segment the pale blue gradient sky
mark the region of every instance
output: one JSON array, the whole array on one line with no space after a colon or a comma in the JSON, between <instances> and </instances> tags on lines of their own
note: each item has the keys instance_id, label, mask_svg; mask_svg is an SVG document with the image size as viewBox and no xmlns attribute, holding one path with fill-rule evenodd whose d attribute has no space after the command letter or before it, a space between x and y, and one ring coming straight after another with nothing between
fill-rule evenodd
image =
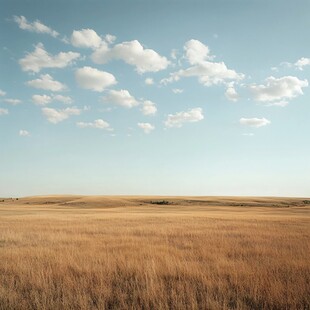
<instances>
[{"instance_id":1,"label":"pale blue gradient sky","mask_svg":"<svg viewBox=\"0 0 310 310\"><path fill-rule=\"evenodd\" d=\"M189 195L241 195L310 196L310 92L306 83L310 78L310 65L298 66L296 62L302 58L310 59L310 42L308 37L310 1L227 1L29 1L0 0L0 89L3 93L0 97L0 196L19 196L45 194L136 194ZM120 60L111 60L105 64L97 64L90 58L95 49L73 46L70 40L72 31L92 28L103 40L107 33L117 38L109 47L137 39L145 48L152 49L171 63L165 68L156 72L138 73L135 67ZM177 81L165 84L160 82L172 73L192 67L183 46L193 38L208 47L213 58L205 61L223 63L228 67L244 77L239 80L225 80L209 86L204 85L195 77L182 77ZM79 58L63 68L42 68L40 72L24 71L19 61L34 50L37 43L42 43L46 51L52 55L69 51L80 54ZM101 92L81 88L75 78L76 69L90 67L113 74L118 83ZM297 77L297 84L269 89L270 100L261 101L249 87L267 84L266 79L272 76L278 81L287 77ZM99 99L112 91L126 90L141 103L137 107L127 108ZM169 114L189 111L200 107L204 118L185 123L180 127L169 127L166 122ZM43 73L68 86L66 90L58 92L33 88L25 83L39 78ZM13 16L24 16L29 24L37 20L59 33L57 37L20 28ZM60 110L69 107L79 109L80 115L73 115L55 124L50 122L41 110L45 108ZM58 94L71 97L73 101L70 105L53 100L45 106L33 104L32 95L47 95L51 97ZM109 123L113 131L96 128L79 128L77 122L90 123L99 118ZM140 110L145 100L155 102L157 109L156 115L144 115ZM260 127L239 124L241 119L266 119L270 123ZM234 82L234 87L239 96L238 101L231 101L224 95L230 82ZM155 129L146 134L137 123L150 123ZM6 99L19 99L22 103L13 105ZM154 85L145 85L145 78L153 78ZM288 101L284 107L271 104ZM28 136L19 135L21 130L28 131ZM174 94L173 89L182 89L182 93ZM171 55L172 50L176 50L176 60Z\"/></svg>"}]
</instances>

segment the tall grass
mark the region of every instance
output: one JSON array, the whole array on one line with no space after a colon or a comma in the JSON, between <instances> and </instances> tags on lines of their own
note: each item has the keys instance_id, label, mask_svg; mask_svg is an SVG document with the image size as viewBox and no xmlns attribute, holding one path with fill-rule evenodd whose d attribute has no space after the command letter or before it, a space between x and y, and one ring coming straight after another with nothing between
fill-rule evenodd
<instances>
[{"instance_id":1,"label":"tall grass","mask_svg":"<svg viewBox=\"0 0 310 310\"><path fill-rule=\"evenodd\" d=\"M0 309L207 309L310 309L309 221L306 217L268 216L268 209L262 217L255 208L245 215L227 212L214 215L205 210L182 212L176 207L175 211L167 213L161 209L153 212L141 210L135 213L89 210L75 214L63 213L59 210L41 215L39 211L32 214L30 205L26 215L24 209L14 215L0 216Z\"/></svg>"}]
</instances>

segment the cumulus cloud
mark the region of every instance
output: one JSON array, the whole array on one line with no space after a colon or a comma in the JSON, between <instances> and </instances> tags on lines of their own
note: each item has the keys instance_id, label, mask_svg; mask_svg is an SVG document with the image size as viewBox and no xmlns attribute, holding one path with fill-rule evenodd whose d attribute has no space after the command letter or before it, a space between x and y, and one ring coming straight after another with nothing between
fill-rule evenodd
<instances>
[{"instance_id":1,"label":"cumulus cloud","mask_svg":"<svg viewBox=\"0 0 310 310\"><path fill-rule=\"evenodd\" d=\"M9 113L7 109L1 108L0 109L0 116L3 115L7 115Z\"/></svg>"},{"instance_id":2,"label":"cumulus cloud","mask_svg":"<svg viewBox=\"0 0 310 310\"><path fill-rule=\"evenodd\" d=\"M307 58L303 57L301 58L294 64L298 69L303 70L303 67L310 65L310 58Z\"/></svg>"},{"instance_id":3,"label":"cumulus cloud","mask_svg":"<svg viewBox=\"0 0 310 310\"><path fill-rule=\"evenodd\" d=\"M0 96L5 96L6 94L6 92L1 90L0 88Z\"/></svg>"},{"instance_id":4,"label":"cumulus cloud","mask_svg":"<svg viewBox=\"0 0 310 310\"><path fill-rule=\"evenodd\" d=\"M139 41L133 40L134 41L124 42L116 45L110 48L107 44L101 44L100 48L94 51L91 57L94 62L98 64L104 64L114 59L118 59L122 60L128 64L135 66L138 73L151 72L156 72L167 68L169 62L166 57L160 55L152 49L146 49L141 45Z\"/></svg>"},{"instance_id":5,"label":"cumulus cloud","mask_svg":"<svg viewBox=\"0 0 310 310\"><path fill-rule=\"evenodd\" d=\"M142 105L141 112L145 115L154 115L157 111L156 104L149 100L145 100L147 101L144 101Z\"/></svg>"},{"instance_id":6,"label":"cumulus cloud","mask_svg":"<svg viewBox=\"0 0 310 310\"><path fill-rule=\"evenodd\" d=\"M71 44L76 47L94 48L92 49L98 48L101 44L102 40L98 34L92 29L83 29L78 31L74 30L71 36Z\"/></svg>"},{"instance_id":7,"label":"cumulus cloud","mask_svg":"<svg viewBox=\"0 0 310 310\"><path fill-rule=\"evenodd\" d=\"M226 98L231 101L236 102L239 98L239 96L233 85L228 85L228 87L225 93Z\"/></svg>"},{"instance_id":8,"label":"cumulus cloud","mask_svg":"<svg viewBox=\"0 0 310 310\"><path fill-rule=\"evenodd\" d=\"M4 103L5 102L12 105L16 105L21 103L23 102L19 99L15 99L7 98L9 99L4 99Z\"/></svg>"},{"instance_id":9,"label":"cumulus cloud","mask_svg":"<svg viewBox=\"0 0 310 310\"><path fill-rule=\"evenodd\" d=\"M71 104L73 103L73 99L69 96L65 96L61 95L57 94L59 95L54 95L53 98L54 101L58 101L63 103L66 104Z\"/></svg>"},{"instance_id":10,"label":"cumulus cloud","mask_svg":"<svg viewBox=\"0 0 310 310\"><path fill-rule=\"evenodd\" d=\"M154 80L151 78L146 78L145 80L145 84L148 85L153 85L154 84Z\"/></svg>"},{"instance_id":11,"label":"cumulus cloud","mask_svg":"<svg viewBox=\"0 0 310 310\"><path fill-rule=\"evenodd\" d=\"M45 117L46 117L48 121L54 124L56 124L68 118L72 115L80 115L81 111L81 110L75 107L69 107L71 108L60 109L46 108L42 108L42 112Z\"/></svg>"},{"instance_id":12,"label":"cumulus cloud","mask_svg":"<svg viewBox=\"0 0 310 310\"><path fill-rule=\"evenodd\" d=\"M244 75L236 72L236 71L227 68L224 62L214 62L204 61L204 62L186 69L182 69L176 72L170 74L170 77L161 80L161 83L165 85L172 82L177 81L185 77L197 77L199 82L205 86L209 86L213 85L220 84L231 81L239 81L244 78Z\"/></svg>"},{"instance_id":13,"label":"cumulus cloud","mask_svg":"<svg viewBox=\"0 0 310 310\"><path fill-rule=\"evenodd\" d=\"M59 33L47 26L42 23L38 20L37 20L33 22L32 23L27 21L27 19L23 16L13 16L14 21L18 24L19 28L25 30L32 32L38 33L47 34L51 35L52 37L56 37L60 34Z\"/></svg>"},{"instance_id":14,"label":"cumulus cloud","mask_svg":"<svg viewBox=\"0 0 310 310\"><path fill-rule=\"evenodd\" d=\"M265 126L271 123L268 119L264 118L241 118L239 121L240 124L252 127L256 127L257 128Z\"/></svg>"},{"instance_id":15,"label":"cumulus cloud","mask_svg":"<svg viewBox=\"0 0 310 310\"><path fill-rule=\"evenodd\" d=\"M87 66L82 67L84 68L80 68L75 71L75 76L76 80L80 87L84 88L85 89L89 89L94 91L101 92L105 90L107 88L117 83L116 79L113 74L103 71L98 70L98 69Z\"/></svg>"},{"instance_id":16,"label":"cumulus cloud","mask_svg":"<svg viewBox=\"0 0 310 310\"><path fill-rule=\"evenodd\" d=\"M53 79L49 74L44 74L46 75L40 75L40 79L36 79L26 82L27 85L35 88L53 91L56 92L65 90L67 88L65 84L63 84L60 82Z\"/></svg>"},{"instance_id":17,"label":"cumulus cloud","mask_svg":"<svg viewBox=\"0 0 310 310\"><path fill-rule=\"evenodd\" d=\"M37 105L45 105L50 103L53 101L57 101L61 102L65 104L69 104L73 103L73 102L72 98L68 96L58 95L50 95L52 96L47 95L43 94L45 95L33 95L32 97L32 101Z\"/></svg>"},{"instance_id":18,"label":"cumulus cloud","mask_svg":"<svg viewBox=\"0 0 310 310\"><path fill-rule=\"evenodd\" d=\"M188 123L197 122L203 119L204 118L202 108L197 107L199 108L194 108L190 110L186 111L182 111L175 114L169 114L165 122L164 123L167 128L175 127L178 128L182 127L184 123Z\"/></svg>"},{"instance_id":19,"label":"cumulus cloud","mask_svg":"<svg viewBox=\"0 0 310 310\"><path fill-rule=\"evenodd\" d=\"M80 57L79 53L68 51L70 52L61 52L54 56L50 54L44 49L44 45L42 43L38 43L35 47L35 49L32 53L28 53L25 57L19 60L19 63L23 71L27 71L38 72L44 68L63 68L71 64Z\"/></svg>"},{"instance_id":20,"label":"cumulus cloud","mask_svg":"<svg viewBox=\"0 0 310 310\"><path fill-rule=\"evenodd\" d=\"M37 105L44 105L48 104L52 101L52 97L47 95L33 95L32 98L33 103L35 103Z\"/></svg>"},{"instance_id":21,"label":"cumulus cloud","mask_svg":"<svg viewBox=\"0 0 310 310\"><path fill-rule=\"evenodd\" d=\"M171 73L169 77L161 80L161 83L165 85L179 80L185 77L197 77L200 83L206 86L210 86L215 84L219 84L226 83L233 81L241 81L244 77L243 73L238 73L234 70L228 68L224 62L216 62L210 61L214 58L210 54L209 48L198 40L191 40L186 43L184 47L185 53L185 57L192 66L186 69L182 69L178 71Z\"/></svg>"},{"instance_id":22,"label":"cumulus cloud","mask_svg":"<svg viewBox=\"0 0 310 310\"><path fill-rule=\"evenodd\" d=\"M184 93L183 92L184 90L183 89L175 88L171 90L173 91L172 92L176 94Z\"/></svg>"},{"instance_id":23,"label":"cumulus cloud","mask_svg":"<svg viewBox=\"0 0 310 310\"><path fill-rule=\"evenodd\" d=\"M148 134L155 129L155 127L149 123L139 123L137 124L139 128L141 128L144 132L144 133Z\"/></svg>"},{"instance_id":24,"label":"cumulus cloud","mask_svg":"<svg viewBox=\"0 0 310 310\"><path fill-rule=\"evenodd\" d=\"M116 41L116 36L110 34L106 34L104 38L106 42L110 44L114 43L115 39Z\"/></svg>"},{"instance_id":25,"label":"cumulus cloud","mask_svg":"<svg viewBox=\"0 0 310 310\"><path fill-rule=\"evenodd\" d=\"M199 64L207 60L212 60L213 56L210 56L210 52L209 47L205 45L201 42L193 39L188 41L184 44L185 55L190 64L193 65Z\"/></svg>"},{"instance_id":26,"label":"cumulus cloud","mask_svg":"<svg viewBox=\"0 0 310 310\"><path fill-rule=\"evenodd\" d=\"M244 78L244 75L235 71L231 69L228 69L224 62L212 62L213 56L211 57L209 47L197 40L191 40L186 42L184 47L185 53L185 57L192 66L186 69L182 69L176 72L171 73L169 77L161 80L161 84L167 84L172 82L177 81L184 77L197 77L200 83L206 86L210 86L214 84L226 83L230 81L238 81Z\"/></svg>"},{"instance_id":27,"label":"cumulus cloud","mask_svg":"<svg viewBox=\"0 0 310 310\"><path fill-rule=\"evenodd\" d=\"M301 80L296 77L292 76L285 76L280 78L276 78L270 75L265 81L265 85L258 85L254 84L249 86L251 92L252 92L254 99L261 102L265 102L270 103L278 101L288 103L286 101L303 94L302 88L309 86L307 80Z\"/></svg>"},{"instance_id":28,"label":"cumulus cloud","mask_svg":"<svg viewBox=\"0 0 310 310\"><path fill-rule=\"evenodd\" d=\"M128 90L122 90L124 89L120 90L110 90L106 96L101 99L105 102L107 102L112 103L123 107L130 108L134 107L138 105L139 105L139 101L134 97L130 94Z\"/></svg>"},{"instance_id":29,"label":"cumulus cloud","mask_svg":"<svg viewBox=\"0 0 310 310\"><path fill-rule=\"evenodd\" d=\"M30 133L26 130L20 130L19 133L20 136L30 136Z\"/></svg>"},{"instance_id":30,"label":"cumulus cloud","mask_svg":"<svg viewBox=\"0 0 310 310\"><path fill-rule=\"evenodd\" d=\"M91 128L104 129L109 131L113 131L113 129L111 128L109 123L101 119L98 119L92 122L77 122L77 126L81 128Z\"/></svg>"}]
</instances>

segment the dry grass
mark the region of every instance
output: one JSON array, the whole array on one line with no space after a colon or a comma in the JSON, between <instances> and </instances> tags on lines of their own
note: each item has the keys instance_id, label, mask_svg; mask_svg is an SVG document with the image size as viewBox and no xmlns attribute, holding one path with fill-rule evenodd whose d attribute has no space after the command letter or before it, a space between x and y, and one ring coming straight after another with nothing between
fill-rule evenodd
<instances>
[{"instance_id":1,"label":"dry grass","mask_svg":"<svg viewBox=\"0 0 310 310\"><path fill-rule=\"evenodd\" d=\"M0 309L297 309L310 309L310 275L309 256L310 252L309 205L298 199L285 199L165 198L171 205L159 205L147 203L162 198L138 197L40 197L12 201L6 200L0 203Z\"/></svg>"}]
</instances>

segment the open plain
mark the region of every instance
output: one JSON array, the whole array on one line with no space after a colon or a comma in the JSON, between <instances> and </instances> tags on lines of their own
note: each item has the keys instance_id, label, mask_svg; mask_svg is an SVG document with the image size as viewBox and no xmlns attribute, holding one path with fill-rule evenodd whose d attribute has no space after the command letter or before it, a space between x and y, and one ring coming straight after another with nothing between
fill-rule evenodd
<instances>
[{"instance_id":1,"label":"open plain","mask_svg":"<svg viewBox=\"0 0 310 310\"><path fill-rule=\"evenodd\" d=\"M15 199L0 198L0 309L310 309L310 200L306 198L196 197L94 196L44 196Z\"/></svg>"}]
</instances>

